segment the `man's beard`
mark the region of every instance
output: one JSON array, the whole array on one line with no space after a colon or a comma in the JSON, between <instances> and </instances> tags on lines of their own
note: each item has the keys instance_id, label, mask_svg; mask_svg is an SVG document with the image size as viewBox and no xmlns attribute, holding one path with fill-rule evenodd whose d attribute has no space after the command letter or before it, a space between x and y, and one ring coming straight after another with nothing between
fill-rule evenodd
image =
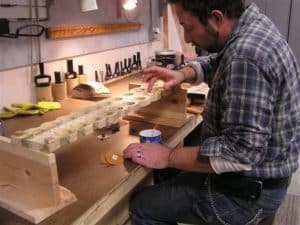
<instances>
[{"instance_id":1,"label":"man's beard","mask_svg":"<svg viewBox=\"0 0 300 225\"><path fill-rule=\"evenodd\" d=\"M208 33L210 40L208 47L207 45L204 50L205 50L209 53L215 53L220 52L223 48L224 46L220 43L219 38L219 32L214 30L208 26L206 28L207 35ZM196 45L197 47L201 49L201 46Z\"/></svg>"}]
</instances>

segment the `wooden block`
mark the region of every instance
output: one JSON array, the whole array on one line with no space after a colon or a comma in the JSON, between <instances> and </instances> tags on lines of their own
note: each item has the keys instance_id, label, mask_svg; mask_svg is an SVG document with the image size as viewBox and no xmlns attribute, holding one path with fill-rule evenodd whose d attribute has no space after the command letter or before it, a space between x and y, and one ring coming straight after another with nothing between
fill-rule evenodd
<instances>
[{"instance_id":1,"label":"wooden block","mask_svg":"<svg viewBox=\"0 0 300 225\"><path fill-rule=\"evenodd\" d=\"M107 121L106 117L104 117L97 119L94 123L94 128L96 129L100 129L106 126L107 126Z\"/></svg>"},{"instance_id":2,"label":"wooden block","mask_svg":"<svg viewBox=\"0 0 300 225\"><path fill-rule=\"evenodd\" d=\"M41 152L28 149L4 141L0 141L0 206L34 223L38 223L58 210L76 200L76 197L69 191L59 186L58 176L57 172L55 156L54 154L46 154Z\"/></svg>"}]
</instances>

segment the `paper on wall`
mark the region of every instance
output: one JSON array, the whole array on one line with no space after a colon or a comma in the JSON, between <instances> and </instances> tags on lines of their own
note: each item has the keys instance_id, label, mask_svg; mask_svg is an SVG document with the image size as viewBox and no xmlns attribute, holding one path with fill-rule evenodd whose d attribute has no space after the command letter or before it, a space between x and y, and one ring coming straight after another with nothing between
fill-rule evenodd
<instances>
[{"instance_id":1,"label":"paper on wall","mask_svg":"<svg viewBox=\"0 0 300 225\"><path fill-rule=\"evenodd\" d=\"M96 10L98 9L97 2L97 0L80 0L80 7L82 12L86 12Z\"/></svg>"}]
</instances>

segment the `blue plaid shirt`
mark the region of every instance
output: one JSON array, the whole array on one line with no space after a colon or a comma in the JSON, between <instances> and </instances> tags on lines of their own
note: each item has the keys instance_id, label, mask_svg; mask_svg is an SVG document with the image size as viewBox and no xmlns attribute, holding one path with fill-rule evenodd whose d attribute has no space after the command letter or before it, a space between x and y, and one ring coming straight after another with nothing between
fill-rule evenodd
<instances>
[{"instance_id":1,"label":"blue plaid shirt","mask_svg":"<svg viewBox=\"0 0 300 225\"><path fill-rule=\"evenodd\" d=\"M274 178L290 176L298 167L298 156L300 148L300 81L299 68L295 58L290 48L275 26L267 17L260 13L258 7L252 3L243 14L235 26L232 33L223 50L219 53L198 59L205 74L205 80L210 86L208 97L203 116L203 140L202 149L199 154L206 156L219 156L231 162L251 165L252 170L243 172L244 175L268 178Z\"/></svg>"}]
</instances>

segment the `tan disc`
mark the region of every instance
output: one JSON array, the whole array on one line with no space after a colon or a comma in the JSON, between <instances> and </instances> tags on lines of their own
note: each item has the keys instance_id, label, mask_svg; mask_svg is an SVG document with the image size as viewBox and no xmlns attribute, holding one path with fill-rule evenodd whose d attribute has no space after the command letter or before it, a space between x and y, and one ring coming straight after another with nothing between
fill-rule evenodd
<instances>
[{"instance_id":1,"label":"tan disc","mask_svg":"<svg viewBox=\"0 0 300 225\"><path fill-rule=\"evenodd\" d=\"M124 159L123 160L123 155L121 153L113 151L108 151L107 153L106 151L105 158L107 163L111 165L118 165L122 163L123 163Z\"/></svg>"},{"instance_id":2,"label":"tan disc","mask_svg":"<svg viewBox=\"0 0 300 225\"><path fill-rule=\"evenodd\" d=\"M107 151L102 151L100 154L100 159L101 163L108 164L108 162L106 160L106 155Z\"/></svg>"}]
</instances>

